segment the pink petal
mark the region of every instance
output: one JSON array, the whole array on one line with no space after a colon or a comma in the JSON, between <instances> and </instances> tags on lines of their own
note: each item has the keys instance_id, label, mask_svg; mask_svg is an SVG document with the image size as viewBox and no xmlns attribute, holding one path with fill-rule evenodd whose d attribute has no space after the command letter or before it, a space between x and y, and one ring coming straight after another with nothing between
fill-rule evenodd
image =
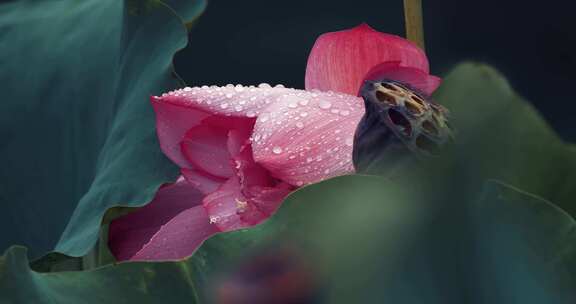
<instances>
[{"instance_id":1,"label":"pink petal","mask_svg":"<svg viewBox=\"0 0 576 304\"><path fill-rule=\"evenodd\" d=\"M267 169L276 178L296 186L317 182L335 176L353 173L352 156L353 139L356 127L364 112L363 99L351 95L317 92L298 91L298 93L286 94L279 97L277 102L272 105L263 113L259 116L254 127L252 147L255 161Z\"/></svg>"},{"instance_id":2,"label":"pink petal","mask_svg":"<svg viewBox=\"0 0 576 304\"><path fill-rule=\"evenodd\" d=\"M233 175L231 159L227 146L228 130L204 124L190 129L186 134L181 144L182 152L185 157L194 168L200 169L214 176L227 178Z\"/></svg>"},{"instance_id":3,"label":"pink petal","mask_svg":"<svg viewBox=\"0 0 576 304\"><path fill-rule=\"evenodd\" d=\"M201 121L216 115L230 119L234 117L240 117L252 120L265 108L276 100L276 96L295 90L277 86L273 88L266 84L262 84L257 87L228 86L224 87L206 87L185 88L163 94L159 97L152 97L151 101L156 113L157 132L162 150L172 161L182 168L193 168L182 153L180 144L186 134L190 129L199 125ZM209 124L218 124L213 121Z\"/></svg>"},{"instance_id":4,"label":"pink petal","mask_svg":"<svg viewBox=\"0 0 576 304\"><path fill-rule=\"evenodd\" d=\"M210 175L207 173L198 170L190 169L186 169L181 169L181 174L183 175L187 182L203 194L206 195L215 191L226 181L225 179Z\"/></svg>"},{"instance_id":5,"label":"pink petal","mask_svg":"<svg viewBox=\"0 0 576 304\"><path fill-rule=\"evenodd\" d=\"M209 215L210 222L214 224L222 231L227 231L244 228L249 226L249 224L243 222L240 217L239 212L243 211L248 205L248 199L242 194L240 184L237 178L231 178L226 182L216 191L206 196L203 201L203 205Z\"/></svg>"},{"instance_id":6,"label":"pink petal","mask_svg":"<svg viewBox=\"0 0 576 304\"><path fill-rule=\"evenodd\" d=\"M393 61L400 62L400 66L418 69L425 73L429 73L429 65L425 53L413 43L398 36L382 33L377 31L364 24L351 29L323 34L315 42L308 59L305 81L307 90L316 89L323 91L334 91L353 95L357 95L362 82L367 72L375 66L382 63Z\"/></svg>"},{"instance_id":7,"label":"pink petal","mask_svg":"<svg viewBox=\"0 0 576 304\"><path fill-rule=\"evenodd\" d=\"M188 107L175 103L168 102L162 97L152 97L151 101L156 114L156 123L157 133L160 143L161 148L165 155L180 167L190 167L190 165L181 152L180 143L187 131L191 128L198 125L201 120L211 115L198 108Z\"/></svg>"},{"instance_id":8,"label":"pink petal","mask_svg":"<svg viewBox=\"0 0 576 304\"><path fill-rule=\"evenodd\" d=\"M252 187L247 195L245 194L238 178L231 178L217 190L204 198L203 204L210 217L210 221L222 231L229 231L249 227L257 224L268 218L279 206L293 188L283 182L274 187Z\"/></svg>"},{"instance_id":9,"label":"pink petal","mask_svg":"<svg viewBox=\"0 0 576 304\"><path fill-rule=\"evenodd\" d=\"M210 223L207 213L203 206L197 206L182 211L171 218L169 222L162 226L152 238L131 260L171 260L182 259L191 255L200 244L212 235L218 232L215 226Z\"/></svg>"},{"instance_id":10,"label":"pink petal","mask_svg":"<svg viewBox=\"0 0 576 304\"><path fill-rule=\"evenodd\" d=\"M429 96L437 89L441 82L441 78L428 74L419 69L408 67L401 67L399 62L386 62L378 65L371 69L365 76L365 80L394 80L408 85L426 95Z\"/></svg>"},{"instance_id":11,"label":"pink petal","mask_svg":"<svg viewBox=\"0 0 576 304\"><path fill-rule=\"evenodd\" d=\"M148 204L136 211L112 221L109 231L109 248L119 261L136 259L139 252L145 252L157 245L153 240L157 240L156 235L161 231L165 231L164 226L169 224L173 219L181 214L195 214L191 221L195 221L198 231L189 231L190 235L186 240L166 238L162 246L170 246L169 242L177 242L181 248L187 247L187 252L183 256L191 254L198 244L197 240L206 237L207 232L213 233L215 229L199 225L208 221L208 216L199 212L204 209L201 204L202 194L186 182L183 178L179 178L176 183L163 186L159 189L154 199ZM172 253L166 252L166 258Z\"/></svg>"},{"instance_id":12,"label":"pink petal","mask_svg":"<svg viewBox=\"0 0 576 304\"><path fill-rule=\"evenodd\" d=\"M220 230L227 231L247 227L257 224L270 216L276 210L283 200L293 189L293 187L276 179L272 178L267 170L253 161L251 146L247 143L239 148L234 158L236 175L230 179L215 191L207 196L203 201L203 203L212 221ZM230 142L237 142L233 135L229 139ZM237 144L229 144L233 147Z\"/></svg>"},{"instance_id":13,"label":"pink petal","mask_svg":"<svg viewBox=\"0 0 576 304\"><path fill-rule=\"evenodd\" d=\"M277 96L291 92L296 90L278 86L272 87L267 84L262 84L257 87L251 86L247 87L235 86L216 87L216 86L209 87L205 86L201 87L186 88L166 93L157 99L161 103L177 105L186 108L194 109L201 112L230 117L235 117L254 118L265 108L270 104L275 102Z\"/></svg>"}]
</instances>

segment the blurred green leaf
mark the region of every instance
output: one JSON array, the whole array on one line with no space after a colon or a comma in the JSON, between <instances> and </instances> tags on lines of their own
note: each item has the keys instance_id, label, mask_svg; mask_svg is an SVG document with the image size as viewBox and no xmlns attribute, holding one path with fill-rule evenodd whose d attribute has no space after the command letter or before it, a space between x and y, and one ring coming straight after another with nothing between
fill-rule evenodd
<instances>
[{"instance_id":1,"label":"blurred green leaf","mask_svg":"<svg viewBox=\"0 0 576 304\"><path fill-rule=\"evenodd\" d=\"M476 193L481 182L488 178L498 179L524 190L541 196L561 207L575 217L576 214L576 145L562 141L533 107L514 92L502 75L489 66L469 63L458 66L445 77L443 84L434 96L437 101L447 107L451 112L451 121L456 132L454 144L446 153L437 170L452 187L464 193Z\"/></svg>"},{"instance_id":2,"label":"blurred green leaf","mask_svg":"<svg viewBox=\"0 0 576 304\"><path fill-rule=\"evenodd\" d=\"M293 293L304 289L301 278L307 278L316 300L325 303L369 303L380 302L403 303L573 303L576 271L576 222L564 212L546 201L497 182L489 182L474 200L462 201L446 192L430 196L382 178L366 176L344 176L303 188L291 195L276 215L262 225L249 229L217 235L208 240L191 258L177 262L132 262L110 265L90 271L37 274L28 268L25 249L18 247L11 248L0 261L0 301L7 299L18 300L23 303L135 303L211 303L218 299L220 290L234 290L237 301L246 296L258 298L261 294L253 292L260 284L272 291L287 289ZM262 263L270 252L281 257L280 263L295 256L304 261L305 268L294 264L287 271L305 272L288 280L275 280L274 275L279 272L278 265L267 265L271 270L240 275L242 281L236 285L227 279L246 269L245 263ZM460 207L448 213L442 211L443 201L456 201ZM258 267L250 266L248 272Z\"/></svg>"},{"instance_id":3,"label":"blurred green leaf","mask_svg":"<svg viewBox=\"0 0 576 304\"><path fill-rule=\"evenodd\" d=\"M157 0L96 0L82 1L68 0L44 1L22 0L0 4L0 80L3 95L0 107L0 133L3 143L0 147L1 170L0 203L2 210L0 217L0 249L16 243L30 246L30 255L35 256L52 249L64 229L56 250L71 255L85 255L97 239L103 214L109 208L120 205L134 207L149 202L159 185L174 178L178 170L161 153L156 137L153 112L148 97L181 85L172 68L172 57L187 44L187 32L183 22L193 20L204 8L205 0L169 0L180 16L170 7Z\"/></svg>"}]
</instances>

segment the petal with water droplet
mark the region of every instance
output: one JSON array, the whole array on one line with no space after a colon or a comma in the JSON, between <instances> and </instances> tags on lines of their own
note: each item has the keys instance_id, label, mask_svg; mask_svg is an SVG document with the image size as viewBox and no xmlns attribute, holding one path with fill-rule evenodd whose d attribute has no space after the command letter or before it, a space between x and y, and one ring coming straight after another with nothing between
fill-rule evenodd
<instances>
[{"instance_id":1,"label":"petal with water droplet","mask_svg":"<svg viewBox=\"0 0 576 304\"><path fill-rule=\"evenodd\" d=\"M276 115L268 120L257 118L252 137L261 139L252 143L252 147L255 161L267 169L277 178L299 187L304 183L313 183L329 177L352 173L353 167L351 162L352 154L352 147L346 143L353 139L356 126L364 113L363 104L362 98L349 95L319 92L315 93L300 90L301 98L306 98L308 102L295 108L291 107L289 103L276 103L267 108L268 113L283 113L287 115ZM335 114L330 108L346 109L348 115ZM312 163L308 159L320 159L320 161Z\"/></svg>"}]
</instances>

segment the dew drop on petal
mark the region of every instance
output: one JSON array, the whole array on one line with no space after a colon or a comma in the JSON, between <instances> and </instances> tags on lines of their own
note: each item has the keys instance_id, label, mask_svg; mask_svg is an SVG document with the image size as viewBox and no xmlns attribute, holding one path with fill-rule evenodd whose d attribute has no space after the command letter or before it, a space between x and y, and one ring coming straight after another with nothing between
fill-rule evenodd
<instances>
[{"instance_id":1,"label":"dew drop on petal","mask_svg":"<svg viewBox=\"0 0 576 304\"><path fill-rule=\"evenodd\" d=\"M281 147L277 146L275 146L272 150L273 153L276 154L280 154L284 151L283 150Z\"/></svg>"},{"instance_id":2,"label":"dew drop on petal","mask_svg":"<svg viewBox=\"0 0 576 304\"><path fill-rule=\"evenodd\" d=\"M223 103L219 106L223 109L224 109L228 108L229 104L227 103Z\"/></svg>"},{"instance_id":3,"label":"dew drop on petal","mask_svg":"<svg viewBox=\"0 0 576 304\"><path fill-rule=\"evenodd\" d=\"M248 111L246 114L247 117L251 118L256 116L256 113L253 111Z\"/></svg>"},{"instance_id":4,"label":"dew drop on petal","mask_svg":"<svg viewBox=\"0 0 576 304\"><path fill-rule=\"evenodd\" d=\"M320 100L318 103L318 106L322 109L328 109L333 105L328 101L324 100Z\"/></svg>"},{"instance_id":5,"label":"dew drop on petal","mask_svg":"<svg viewBox=\"0 0 576 304\"><path fill-rule=\"evenodd\" d=\"M308 113L306 112L301 112L300 115L301 117L305 117L308 116Z\"/></svg>"},{"instance_id":6,"label":"dew drop on petal","mask_svg":"<svg viewBox=\"0 0 576 304\"><path fill-rule=\"evenodd\" d=\"M263 88L268 89L272 87L267 83L262 83L258 85L259 88Z\"/></svg>"},{"instance_id":7,"label":"dew drop on petal","mask_svg":"<svg viewBox=\"0 0 576 304\"><path fill-rule=\"evenodd\" d=\"M305 127L303 126L305 125L301 122L297 122L296 125L296 127L301 128Z\"/></svg>"},{"instance_id":8,"label":"dew drop on petal","mask_svg":"<svg viewBox=\"0 0 576 304\"><path fill-rule=\"evenodd\" d=\"M191 91L192 89L189 87L185 87L183 90L187 92Z\"/></svg>"},{"instance_id":9,"label":"dew drop on petal","mask_svg":"<svg viewBox=\"0 0 576 304\"><path fill-rule=\"evenodd\" d=\"M353 147L353 138L351 137L349 137L345 139L345 143L346 145L351 147L352 145Z\"/></svg>"},{"instance_id":10,"label":"dew drop on petal","mask_svg":"<svg viewBox=\"0 0 576 304\"><path fill-rule=\"evenodd\" d=\"M347 110L342 110L341 112L340 110L340 115L345 116L347 116L351 113Z\"/></svg>"}]
</instances>

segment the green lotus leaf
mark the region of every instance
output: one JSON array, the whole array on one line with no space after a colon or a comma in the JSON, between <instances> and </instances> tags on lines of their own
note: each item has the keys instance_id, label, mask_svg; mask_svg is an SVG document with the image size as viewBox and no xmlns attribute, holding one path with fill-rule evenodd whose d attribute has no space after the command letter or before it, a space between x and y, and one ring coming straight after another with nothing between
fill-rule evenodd
<instances>
[{"instance_id":1,"label":"green lotus leaf","mask_svg":"<svg viewBox=\"0 0 576 304\"><path fill-rule=\"evenodd\" d=\"M0 107L0 135L4 143L0 146L1 171L0 203L3 207L0 217L0 228L3 232L0 241L0 249L12 244L25 244L33 257L53 248L61 235L57 250L70 255L84 255L96 241L103 215L107 209L120 205L134 207L149 202L159 185L174 178L178 170L161 154L155 133L154 115L148 97L181 85L172 68L172 57L187 44L187 31L182 21L192 21L205 8L204 0L171 0L167 2L172 8L160 1L152 0L77 0L42 1L22 0L0 4L0 81L3 95Z\"/></svg>"},{"instance_id":2,"label":"green lotus leaf","mask_svg":"<svg viewBox=\"0 0 576 304\"><path fill-rule=\"evenodd\" d=\"M538 195L556 204L572 215L576 217L576 145L562 141L537 111L512 90L503 76L489 66L471 63L466 63L458 66L444 78L444 83L434 96L437 101L447 107L451 113L451 122L455 131L455 139L452 147L447 150L434 174L444 175L443 182L450 183L452 188L463 193L476 193L482 180L491 178L500 180L524 190Z\"/></svg>"},{"instance_id":3,"label":"green lotus leaf","mask_svg":"<svg viewBox=\"0 0 576 304\"><path fill-rule=\"evenodd\" d=\"M109 265L89 271L39 273L30 270L25 249L13 246L0 260L0 301L9 300L25 303L154 303L163 302L210 303L223 297L222 291L230 291L239 300L267 295L254 290L271 290L289 296L298 296L326 303L369 303L386 301L396 303L572 303L576 271L576 221L563 211L542 199L498 182L488 182L481 193L468 202L447 192L429 196L383 178L370 176L344 176L303 188L289 196L277 214L261 225L248 229L216 235L210 239L190 258L174 262L129 262ZM451 205L454 212L440 212Z\"/></svg>"}]
</instances>

